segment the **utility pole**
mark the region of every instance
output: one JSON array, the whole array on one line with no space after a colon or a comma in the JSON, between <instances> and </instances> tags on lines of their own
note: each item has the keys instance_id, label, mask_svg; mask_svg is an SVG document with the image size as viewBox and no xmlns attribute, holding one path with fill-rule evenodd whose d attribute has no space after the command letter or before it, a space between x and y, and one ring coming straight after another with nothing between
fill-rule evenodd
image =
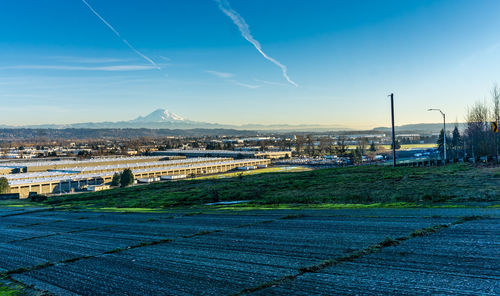
<instances>
[{"instance_id":1,"label":"utility pole","mask_svg":"<svg viewBox=\"0 0 500 296\"><path fill-rule=\"evenodd\" d=\"M464 135L463 138L463 156L464 162L468 161L466 159L466 146L465 133L462 135Z\"/></svg>"},{"instance_id":2,"label":"utility pole","mask_svg":"<svg viewBox=\"0 0 500 296\"><path fill-rule=\"evenodd\" d=\"M498 126L499 122L498 118L495 118L496 121L494 122L492 122L492 131L494 134L495 153L495 157L496 163L499 163L498 154Z\"/></svg>"},{"instance_id":3,"label":"utility pole","mask_svg":"<svg viewBox=\"0 0 500 296\"><path fill-rule=\"evenodd\" d=\"M394 96L392 92L389 96L390 96L391 100L391 110L392 128L392 142L393 160L393 167L396 167L396 141L395 134L394 115Z\"/></svg>"},{"instance_id":4,"label":"utility pole","mask_svg":"<svg viewBox=\"0 0 500 296\"><path fill-rule=\"evenodd\" d=\"M446 140L447 136L446 127L446 122L445 115L442 111L443 118L443 122L444 122L443 126L444 136L443 134L444 148L444 164L446 164L447 158L447 147Z\"/></svg>"},{"instance_id":5,"label":"utility pole","mask_svg":"<svg viewBox=\"0 0 500 296\"><path fill-rule=\"evenodd\" d=\"M498 154L498 133L496 133L494 134L495 146L495 155L496 163L499 163ZM498 125L498 119L497 121L497 127Z\"/></svg>"},{"instance_id":6,"label":"utility pole","mask_svg":"<svg viewBox=\"0 0 500 296\"><path fill-rule=\"evenodd\" d=\"M447 156L446 138L446 124L445 113L443 112L439 109L428 109L428 111L438 111L442 114L443 118L443 134L444 152L444 164L446 164Z\"/></svg>"}]
</instances>

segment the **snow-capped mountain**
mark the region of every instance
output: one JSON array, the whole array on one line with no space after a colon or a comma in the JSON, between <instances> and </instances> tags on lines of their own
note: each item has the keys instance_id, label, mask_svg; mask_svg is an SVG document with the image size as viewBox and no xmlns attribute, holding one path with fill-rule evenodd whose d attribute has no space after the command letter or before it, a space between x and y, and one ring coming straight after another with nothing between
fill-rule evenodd
<instances>
[{"instance_id":1,"label":"snow-capped mountain","mask_svg":"<svg viewBox=\"0 0 500 296\"><path fill-rule=\"evenodd\" d=\"M169 122L173 122L186 121L184 118L176 114L171 112L166 109L157 109L148 115L143 117L144 116L141 116L131 121L136 122L146 122L150 123Z\"/></svg>"}]
</instances>

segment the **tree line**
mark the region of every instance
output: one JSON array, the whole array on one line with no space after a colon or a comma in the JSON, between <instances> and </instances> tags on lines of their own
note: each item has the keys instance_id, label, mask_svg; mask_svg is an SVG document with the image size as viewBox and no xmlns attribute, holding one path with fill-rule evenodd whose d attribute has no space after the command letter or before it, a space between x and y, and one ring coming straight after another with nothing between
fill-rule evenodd
<instances>
[{"instance_id":1,"label":"tree line","mask_svg":"<svg viewBox=\"0 0 500 296\"><path fill-rule=\"evenodd\" d=\"M475 161L482 157L498 157L499 151L499 146L498 133L493 133L493 122L499 123L500 119L500 89L496 83L490 93L491 96L490 101L477 101L472 105L467 108L465 116L466 125L464 130L461 134L457 125L450 135L447 131L446 138L446 150L448 159L454 159L463 158L467 159L471 158ZM442 156L444 153L444 133L442 129L437 141L438 149Z\"/></svg>"}]
</instances>

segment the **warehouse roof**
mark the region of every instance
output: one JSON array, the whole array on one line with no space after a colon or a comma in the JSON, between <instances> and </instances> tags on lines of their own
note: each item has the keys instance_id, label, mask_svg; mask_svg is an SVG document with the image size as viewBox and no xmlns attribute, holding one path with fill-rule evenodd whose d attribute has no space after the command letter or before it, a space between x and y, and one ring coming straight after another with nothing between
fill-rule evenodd
<instances>
[{"instance_id":1,"label":"warehouse roof","mask_svg":"<svg viewBox=\"0 0 500 296\"><path fill-rule=\"evenodd\" d=\"M107 176L112 176L115 172L119 172L119 170L114 171L99 173L75 174L70 174L48 177L44 177L20 180L13 180L9 182L10 186L28 185L32 184L49 183L62 182L72 180L72 181L85 180L96 178L101 178ZM243 164L249 162L260 162L265 160L247 159L242 159L240 160L231 160L212 162L201 163L193 164L189 164L173 166L156 167L141 169L134 169L131 171L135 174L141 173L162 171L183 169L190 168L202 168L206 167L219 165L238 164Z\"/></svg>"}]
</instances>

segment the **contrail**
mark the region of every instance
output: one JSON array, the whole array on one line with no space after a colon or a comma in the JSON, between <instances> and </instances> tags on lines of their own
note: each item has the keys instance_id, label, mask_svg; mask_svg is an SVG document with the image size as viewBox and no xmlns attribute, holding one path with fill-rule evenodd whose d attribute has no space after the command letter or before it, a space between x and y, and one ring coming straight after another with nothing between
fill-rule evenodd
<instances>
[{"instance_id":1,"label":"contrail","mask_svg":"<svg viewBox=\"0 0 500 296\"><path fill-rule=\"evenodd\" d=\"M215 0L218 4L221 11L228 16L239 29L243 37L253 45L259 52L262 56L273 63L281 68L283 75L288 82L293 85L297 87L298 85L293 81L289 78L287 71L287 67L268 55L263 51L260 43L256 40L254 38L251 33L248 25L238 12L237 12L231 8L227 0Z\"/></svg>"},{"instance_id":2,"label":"contrail","mask_svg":"<svg viewBox=\"0 0 500 296\"><path fill-rule=\"evenodd\" d=\"M118 36L122 41L127 46L138 55L148 62L153 65L156 69L161 70L161 68L151 59L142 53L129 43L126 39L122 37L118 31L101 16L86 0L82 0L83 3L90 9L92 13L98 17L106 26L114 32L114 34Z\"/></svg>"}]
</instances>

